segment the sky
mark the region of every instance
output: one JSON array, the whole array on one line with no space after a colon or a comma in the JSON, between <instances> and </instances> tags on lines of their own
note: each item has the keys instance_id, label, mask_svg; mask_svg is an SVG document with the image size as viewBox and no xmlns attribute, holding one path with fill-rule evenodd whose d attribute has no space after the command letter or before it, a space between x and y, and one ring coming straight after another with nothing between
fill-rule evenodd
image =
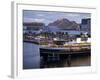
<instances>
[{"instance_id":1,"label":"sky","mask_svg":"<svg viewBox=\"0 0 100 80\"><path fill-rule=\"evenodd\" d=\"M71 21L74 21L78 23L81 23L81 19L86 18L91 18L91 14L89 13L83 13L69 12L60 12L46 11L41 11L27 10L23 10L23 22L42 22L46 24L44 25L48 25L48 24L60 19L66 18Z\"/></svg>"}]
</instances>

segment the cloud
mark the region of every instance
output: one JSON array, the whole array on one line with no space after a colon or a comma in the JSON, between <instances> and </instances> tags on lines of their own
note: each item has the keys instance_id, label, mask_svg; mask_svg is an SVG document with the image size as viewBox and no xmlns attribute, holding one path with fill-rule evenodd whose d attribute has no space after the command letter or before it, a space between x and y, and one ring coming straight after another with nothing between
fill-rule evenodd
<instances>
[{"instance_id":1,"label":"cloud","mask_svg":"<svg viewBox=\"0 0 100 80\"><path fill-rule=\"evenodd\" d=\"M32 18L24 18L23 22L33 22L35 20Z\"/></svg>"},{"instance_id":2,"label":"cloud","mask_svg":"<svg viewBox=\"0 0 100 80\"><path fill-rule=\"evenodd\" d=\"M67 14L67 16L72 17L79 17L81 15L79 14L74 14L71 13Z\"/></svg>"},{"instance_id":3,"label":"cloud","mask_svg":"<svg viewBox=\"0 0 100 80\"><path fill-rule=\"evenodd\" d=\"M44 22L46 20L42 18L37 18L32 21L37 22Z\"/></svg>"},{"instance_id":4,"label":"cloud","mask_svg":"<svg viewBox=\"0 0 100 80\"><path fill-rule=\"evenodd\" d=\"M45 16L42 14L36 14L36 16L41 17Z\"/></svg>"},{"instance_id":5,"label":"cloud","mask_svg":"<svg viewBox=\"0 0 100 80\"><path fill-rule=\"evenodd\" d=\"M42 18L34 18L36 19L32 18L24 18L24 21L22 22L44 22L46 20Z\"/></svg>"}]
</instances>

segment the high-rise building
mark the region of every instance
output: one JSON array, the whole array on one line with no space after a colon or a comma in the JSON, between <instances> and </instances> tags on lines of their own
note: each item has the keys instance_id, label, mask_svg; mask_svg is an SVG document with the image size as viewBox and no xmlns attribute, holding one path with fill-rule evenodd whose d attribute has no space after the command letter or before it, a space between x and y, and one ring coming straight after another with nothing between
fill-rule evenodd
<instances>
[{"instance_id":1,"label":"high-rise building","mask_svg":"<svg viewBox=\"0 0 100 80\"><path fill-rule=\"evenodd\" d=\"M84 31L88 33L89 35L91 32L91 19L89 18L85 19L82 19L81 24L81 31Z\"/></svg>"}]
</instances>

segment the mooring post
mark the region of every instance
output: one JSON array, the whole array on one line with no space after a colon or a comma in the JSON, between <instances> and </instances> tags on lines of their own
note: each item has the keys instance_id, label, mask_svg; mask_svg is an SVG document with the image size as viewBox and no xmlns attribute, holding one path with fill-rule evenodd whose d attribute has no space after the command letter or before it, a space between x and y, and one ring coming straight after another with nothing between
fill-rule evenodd
<instances>
[{"instance_id":1,"label":"mooring post","mask_svg":"<svg viewBox=\"0 0 100 80\"><path fill-rule=\"evenodd\" d=\"M72 55L68 54L67 63L70 68L71 65L71 56Z\"/></svg>"}]
</instances>

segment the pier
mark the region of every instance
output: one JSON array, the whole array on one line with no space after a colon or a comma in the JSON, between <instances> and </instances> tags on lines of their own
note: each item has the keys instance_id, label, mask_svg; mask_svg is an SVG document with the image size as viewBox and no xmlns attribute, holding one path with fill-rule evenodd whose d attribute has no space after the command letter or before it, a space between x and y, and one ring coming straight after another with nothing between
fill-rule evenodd
<instances>
[{"instance_id":1,"label":"pier","mask_svg":"<svg viewBox=\"0 0 100 80\"><path fill-rule=\"evenodd\" d=\"M91 50L90 45L91 44L87 44L83 43L85 44L76 44L64 46L60 47L62 46L58 47L60 46L56 47L47 47L49 46L45 47L40 47L40 55L45 63L42 65L44 65L50 62L56 62L60 63L60 61L64 61L62 60L67 59L66 62L67 60L67 64L70 68L71 64L71 57L74 55L90 55Z\"/></svg>"}]
</instances>

